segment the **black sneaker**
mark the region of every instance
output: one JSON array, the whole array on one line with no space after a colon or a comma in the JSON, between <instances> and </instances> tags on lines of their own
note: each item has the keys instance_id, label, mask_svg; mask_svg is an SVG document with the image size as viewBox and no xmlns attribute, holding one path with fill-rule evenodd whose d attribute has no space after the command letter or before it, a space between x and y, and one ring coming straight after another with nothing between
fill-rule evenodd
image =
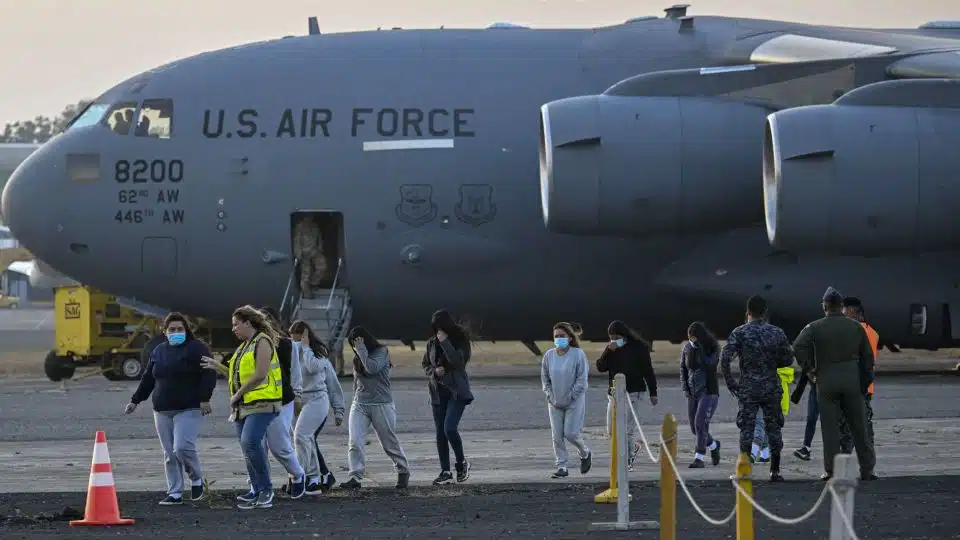
<instances>
[{"instance_id":1,"label":"black sneaker","mask_svg":"<svg viewBox=\"0 0 960 540\"><path fill-rule=\"evenodd\" d=\"M349 480L340 484L340 489L360 489L361 485L360 481L355 478L350 478Z\"/></svg>"},{"instance_id":2,"label":"black sneaker","mask_svg":"<svg viewBox=\"0 0 960 540\"><path fill-rule=\"evenodd\" d=\"M450 471L441 471L437 478L433 481L433 485L437 486L442 485L448 485L454 483L454 478Z\"/></svg>"},{"instance_id":3,"label":"black sneaker","mask_svg":"<svg viewBox=\"0 0 960 540\"><path fill-rule=\"evenodd\" d=\"M408 472L399 472L397 478L397 482L395 488L399 490L405 489L409 487L409 483L410 473Z\"/></svg>"},{"instance_id":4,"label":"black sneaker","mask_svg":"<svg viewBox=\"0 0 960 540\"><path fill-rule=\"evenodd\" d=\"M237 501L244 503L250 503L256 500L257 496L256 491L255 493L252 488L246 493L236 497Z\"/></svg>"},{"instance_id":5,"label":"black sneaker","mask_svg":"<svg viewBox=\"0 0 960 540\"><path fill-rule=\"evenodd\" d=\"M811 461L811 453L810 449L804 446L804 447L799 448L792 453L797 458L803 461Z\"/></svg>"},{"instance_id":6,"label":"black sneaker","mask_svg":"<svg viewBox=\"0 0 960 540\"><path fill-rule=\"evenodd\" d=\"M711 461L714 466L718 466L720 462L720 451L721 445L720 441L715 439L714 442L716 446L710 450L711 457Z\"/></svg>"},{"instance_id":7,"label":"black sneaker","mask_svg":"<svg viewBox=\"0 0 960 540\"><path fill-rule=\"evenodd\" d=\"M168 506L181 505L183 501L181 497L171 496L167 496L157 504L164 506Z\"/></svg>"},{"instance_id":8,"label":"black sneaker","mask_svg":"<svg viewBox=\"0 0 960 540\"><path fill-rule=\"evenodd\" d=\"M694 469L698 469L705 468L705 465L703 460L698 458L696 458L690 463L689 468Z\"/></svg>"},{"instance_id":9,"label":"black sneaker","mask_svg":"<svg viewBox=\"0 0 960 540\"><path fill-rule=\"evenodd\" d=\"M872 472L864 472L862 471L860 476L860 480L863 481L874 481L879 479L877 475Z\"/></svg>"},{"instance_id":10,"label":"black sneaker","mask_svg":"<svg viewBox=\"0 0 960 540\"><path fill-rule=\"evenodd\" d=\"M552 479L557 479L566 478L569 474L567 469L565 468L558 468L552 475Z\"/></svg>"},{"instance_id":11,"label":"black sneaker","mask_svg":"<svg viewBox=\"0 0 960 540\"><path fill-rule=\"evenodd\" d=\"M781 474L779 470L774 470L770 472L770 481L773 482L780 482L784 481L784 478Z\"/></svg>"},{"instance_id":12,"label":"black sneaker","mask_svg":"<svg viewBox=\"0 0 960 540\"><path fill-rule=\"evenodd\" d=\"M470 471L472 467L471 463L468 460L463 463L456 466L456 480L458 483L462 483L466 481L470 476Z\"/></svg>"},{"instance_id":13,"label":"black sneaker","mask_svg":"<svg viewBox=\"0 0 960 540\"><path fill-rule=\"evenodd\" d=\"M305 489L304 494L308 496L320 495L324 492L322 486L320 482L311 482L306 485Z\"/></svg>"},{"instance_id":14,"label":"black sneaker","mask_svg":"<svg viewBox=\"0 0 960 540\"><path fill-rule=\"evenodd\" d=\"M758 455L757 460L760 463L768 463L772 460L771 459L769 454L765 456L762 452Z\"/></svg>"},{"instance_id":15,"label":"black sneaker","mask_svg":"<svg viewBox=\"0 0 960 540\"><path fill-rule=\"evenodd\" d=\"M200 501L205 497L206 493L207 484L205 478L200 485L196 485L191 487L191 500L194 502Z\"/></svg>"},{"instance_id":16,"label":"black sneaker","mask_svg":"<svg viewBox=\"0 0 960 540\"><path fill-rule=\"evenodd\" d=\"M291 480L290 485L290 498L295 500L301 498L305 493L305 483L306 477L301 478L299 482L295 482Z\"/></svg>"},{"instance_id":17,"label":"black sneaker","mask_svg":"<svg viewBox=\"0 0 960 540\"><path fill-rule=\"evenodd\" d=\"M248 502L242 502L237 505L238 509L244 510L261 509L271 508L274 497L274 494L272 490L268 490L258 494L257 498L255 500Z\"/></svg>"},{"instance_id":18,"label":"black sneaker","mask_svg":"<svg viewBox=\"0 0 960 540\"><path fill-rule=\"evenodd\" d=\"M321 477L321 489L325 492L330 491L336 485L336 480L333 474L328 472L327 474Z\"/></svg>"},{"instance_id":19,"label":"black sneaker","mask_svg":"<svg viewBox=\"0 0 960 540\"><path fill-rule=\"evenodd\" d=\"M587 474L590 470L592 466L592 452L588 452L587 457L581 458L580 469L581 474Z\"/></svg>"}]
</instances>

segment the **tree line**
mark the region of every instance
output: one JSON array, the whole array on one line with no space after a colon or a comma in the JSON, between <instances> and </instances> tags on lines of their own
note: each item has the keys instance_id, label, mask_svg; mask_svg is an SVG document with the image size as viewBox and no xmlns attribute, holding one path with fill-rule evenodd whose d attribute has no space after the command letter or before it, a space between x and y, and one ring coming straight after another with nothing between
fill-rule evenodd
<instances>
[{"instance_id":1,"label":"tree line","mask_svg":"<svg viewBox=\"0 0 960 540\"><path fill-rule=\"evenodd\" d=\"M59 115L53 117L43 116L37 116L31 120L16 121L5 125L0 136L0 143L43 143L64 130L69 122L91 102L88 100L83 100L77 103L66 106Z\"/></svg>"}]
</instances>

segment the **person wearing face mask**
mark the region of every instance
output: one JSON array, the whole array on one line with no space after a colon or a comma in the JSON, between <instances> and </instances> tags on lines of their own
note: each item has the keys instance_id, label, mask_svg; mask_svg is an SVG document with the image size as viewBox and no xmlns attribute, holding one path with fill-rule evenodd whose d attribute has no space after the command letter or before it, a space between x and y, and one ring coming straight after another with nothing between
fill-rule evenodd
<instances>
[{"instance_id":1,"label":"person wearing face mask","mask_svg":"<svg viewBox=\"0 0 960 540\"><path fill-rule=\"evenodd\" d=\"M649 392L650 404L656 406L658 402L657 383L650 354L653 347L643 339L637 331L627 326L623 321L615 320L608 325L608 334L610 341L596 363L597 371L608 373L609 381L608 395L612 396L615 375L621 373L625 375L628 398L634 409L641 415L638 409L644 393ZM637 456L641 448L641 442L632 416L628 411L626 428L630 447L628 458L628 469L632 471ZM608 424L613 422L612 401L608 400L607 411Z\"/></svg>"},{"instance_id":2,"label":"person wearing face mask","mask_svg":"<svg viewBox=\"0 0 960 540\"><path fill-rule=\"evenodd\" d=\"M216 373L203 369L200 361L210 355L209 348L201 341L195 338L184 315L172 311L165 318L162 325L168 341L159 344L152 352L139 384L124 412L132 414L142 402L152 395L155 425L163 449L167 487L167 496L158 503L166 506L182 504L185 471L191 482L191 500L198 501L205 497L206 485L196 445L203 416L212 413L210 401L216 385Z\"/></svg>"},{"instance_id":3,"label":"person wearing face mask","mask_svg":"<svg viewBox=\"0 0 960 540\"><path fill-rule=\"evenodd\" d=\"M579 453L581 474L586 474L592 466L592 454L585 442L582 434L585 416L586 393L588 385L589 364L585 353L580 347L579 338L569 323L559 322L553 328L554 347L544 354L541 366L541 376L542 388L546 396L556 462L556 470L551 477L555 479L568 477L568 453L566 445L568 441L576 447Z\"/></svg>"},{"instance_id":4,"label":"person wearing face mask","mask_svg":"<svg viewBox=\"0 0 960 540\"><path fill-rule=\"evenodd\" d=\"M471 345L467 330L456 322L447 310L438 310L432 315L431 326L434 335L428 339L422 365L427 378L436 432L437 447L441 470L433 485L453 484L454 480L450 465L450 447L454 450L455 458L456 482L461 483L469 479L470 465L465 457L462 440L458 431L459 424L466 407L474 400L466 370L471 354Z\"/></svg>"},{"instance_id":5,"label":"person wearing face mask","mask_svg":"<svg viewBox=\"0 0 960 540\"><path fill-rule=\"evenodd\" d=\"M717 340L702 322L697 321L688 326L688 340L681 353L681 388L688 401L688 416L691 429L696 438L695 455L689 468L704 468L705 453L709 449L713 466L717 466L720 461L720 442L712 437L709 431L710 423L719 401L718 367L719 347Z\"/></svg>"}]
</instances>

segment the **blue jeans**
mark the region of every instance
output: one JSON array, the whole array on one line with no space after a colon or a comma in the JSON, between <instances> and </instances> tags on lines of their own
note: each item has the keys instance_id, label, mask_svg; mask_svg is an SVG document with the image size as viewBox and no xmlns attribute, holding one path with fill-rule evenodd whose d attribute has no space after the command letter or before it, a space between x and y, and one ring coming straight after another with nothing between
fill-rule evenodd
<instances>
[{"instance_id":1,"label":"blue jeans","mask_svg":"<svg viewBox=\"0 0 960 540\"><path fill-rule=\"evenodd\" d=\"M452 447L456 458L457 465L461 466L465 463L465 459L462 440L458 431L458 427L467 403L463 401L455 399L452 393L441 386L438 390L438 394L440 403L432 406L436 432L436 440L439 460L442 471L450 471L450 447Z\"/></svg>"},{"instance_id":2,"label":"blue jeans","mask_svg":"<svg viewBox=\"0 0 960 540\"><path fill-rule=\"evenodd\" d=\"M764 416L761 408L757 413L756 421L754 431L754 443L758 445L761 449L768 445L767 435L766 434L764 424Z\"/></svg>"},{"instance_id":3,"label":"blue jeans","mask_svg":"<svg viewBox=\"0 0 960 540\"><path fill-rule=\"evenodd\" d=\"M249 477L251 481L253 491L257 493L273 490L270 474L267 450L265 439L269 425L277 417L279 413L256 413L247 416L236 422L236 427L241 449L244 456Z\"/></svg>"}]
</instances>

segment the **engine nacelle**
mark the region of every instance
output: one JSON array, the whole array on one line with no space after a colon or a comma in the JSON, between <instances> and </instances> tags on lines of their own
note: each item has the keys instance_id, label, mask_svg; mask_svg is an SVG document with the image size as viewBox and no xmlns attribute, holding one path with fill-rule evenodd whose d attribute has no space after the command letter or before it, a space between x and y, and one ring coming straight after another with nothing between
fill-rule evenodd
<instances>
[{"instance_id":1,"label":"engine nacelle","mask_svg":"<svg viewBox=\"0 0 960 540\"><path fill-rule=\"evenodd\" d=\"M763 156L765 217L769 242L776 248L792 251L836 252L849 255L868 255L894 251L931 251L960 247L960 125L960 109L901 106L904 89L909 88L913 104L922 93L936 105L937 99L929 95L931 81L898 81L862 87L831 105L800 107L771 114L766 125ZM955 94L960 85L951 85Z\"/></svg>"},{"instance_id":2,"label":"engine nacelle","mask_svg":"<svg viewBox=\"0 0 960 540\"><path fill-rule=\"evenodd\" d=\"M762 202L756 191L761 184L761 158L763 127L768 112L765 108L731 100L685 97L632 97L596 95L563 99L543 105L541 112L540 170L543 219L547 228L556 233L592 235L646 235L666 233L679 234L758 223L762 218Z\"/></svg>"}]
</instances>

